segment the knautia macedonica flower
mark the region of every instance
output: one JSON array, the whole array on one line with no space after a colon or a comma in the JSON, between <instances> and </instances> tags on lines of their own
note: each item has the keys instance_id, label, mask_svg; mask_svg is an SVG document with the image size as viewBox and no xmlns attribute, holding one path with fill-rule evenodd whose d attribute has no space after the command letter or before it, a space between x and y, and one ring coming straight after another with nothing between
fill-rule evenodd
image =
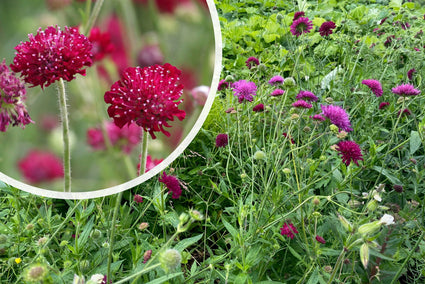
<instances>
[{"instance_id":1,"label":"knautia macedonica flower","mask_svg":"<svg viewBox=\"0 0 425 284\"><path fill-rule=\"evenodd\" d=\"M388 102L384 102L380 103L378 108L381 109L383 109L390 105L390 103Z\"/></svg>"},{"instance_id":2,"label":"knautia macedonica flower","mask_svg":"<svg viewBox=\"0 0 425 284\"><path fill-rule=\"evenodd\" d=\"M104 98L106 103L111 104L108 108L108 115L113 118L116 125L121 128L127 124L135 123L141 127L155 139L156 137L154 132L161 132L169 137L170 133L163 128L166 127L171 127L166 121L174 121L174 116L181 120L185 118L186 112L177 108L183 100L176 101L181 97L183 90L183 85L179 83L181 72L182 71L167 63L163 65L156 65L143 68L137 67L130 67L126 69L122 75L122 79L116 82L112 85L111 90L105 93Z\"/></svg>"},{"instance_id":3,"label":"knautia macedonica flower","mask_svg":"<svg viewBox=\"0 0 425 284\"><path fill-rule=\"evenodd\" d=\"M406 109L400 110L398 112L398 116L410 116L412 114L410 110L408 108L404 108Z\"/></svg>"},{"instance_id":4,"label":"knautia macedonica flower","mask_svg":"<svg viewBox=\"0 0 425 284\"><path fill-rule=\"evenodd\" d=\"M278 85L280 85L284 83L284 79L283 77L279 75L276 75L272 77L268 82L269 84L273 86Z\"/></svg>"},{"instance_id":5,"label":"knautia macedonica flower","mask_svg":"<svg viewBox=\"0 0 425 284\"><path fill-rule=\"evenodd\" d=\"M298 11L294 13L293 21L297 20L298 18L303 17L305 16L305 12L303 11Z\"/></svg>"},{"instance_id":6,"label":"knautia macedonica flower","mask_svg":"<svg viewBox=\"0 0 425 284\"><path fill-rule=\"evenodd\" d=\"M304 33L309 33L313 27L313 24L311 20L308 19L310 18L304 17L299 17L298 19L294 20L291 26L290 25L290 30L292 34L298 37Z\"/></svg>"},{"instance_id":7,"label":"knautia macedonica flower","mask_svg":"<svg viewBox=\"0 0 425 284\"><path fill-rule=\"evenodd\" d=\"M86 72L85 68L92 65L92 43L84 35L79 33L78 28L74 27L67 27L63 30L58 27L49 26L44 32L40 27L35 35L29 34L29 41L21 42L15 49L15 57L10 67L15 72L21 72L21 76L25 82L31 84L31 87L39 86L43 89L61 78L66 81L70 81L74 79L76 74L80 74L84 76Z\"/></svg>"},{"instance_id":8,"label":"knautia macedonica flower","mask_svg":"<svg viewBox=\"0 0 425 284\"><path fill-rule=\"evenodd\" d=\"M416 69L413 68L413 69L408 70L407 75L408 78L411 82L413 79L413 74L417 72Z\"/></svg>"},{"instance_id":9,"label":"knautia macedonica flower","mask_svg":"<svg viewBox=\"0 0 425 284\"><path fill-rule=\"evenodd\" d=\"M24 84L10 71L4 60L0 65L0 131L5 132L10 124L13 126L19 126L24 129L26 124L33 123L28 113L24 104L26 92Z\"/></svg>"},{"instance_id":10,"label":"knautia macedonica flower","mask_svg":"<svg viewBox=\"0 0 425 284\"><path fill-rule=\"evenodd\" d=\"M162 177L159 177L159 181L164 184L167 188L172 194L172 198L174 199L178 199L181 196L182 192L179 181L175 176L169 176L164 171Z\"/></svg>"},{"instance_id":11,"label":"knautia macedonica flower","mask_svg":"<svg viewBox=\"0 0 425 284\"><path fill-rule=\"evenodd\" d=\"M311 117L314 121L325 121L326 119L326 118L319 114L316 114Z\"/></svg>"},{"instance_id":12,"label":"knautia macedonica flower","mask_svg":"<svg viewBox=\"0 0 425 284\"><path fill-rule=\"evenodd\" d=\"M62 178L64 176L64 172L62 162L60 159L50 152L37 150L31 150L25 157L18 162L18 167L25 179L31 183L35 183L48 182L58 178Z\"/></svg>"},{"instance_id":13,"label":"knautia macedonica flower","mask_svg":"<svg viewBox=\"0 0 425 284\"><path fill-rule=\"evenodd\" d=\"M336 27L335 23L331 21L323 22L319 29L319 32L322 37L328 36L333 33L333 29L337 28Z\"/></svg>"},{"instance_id":14,"label":"knautia macedonica flower","mask_svg":"<svg viewBox=\"0 0 425 284\"><path fill-rule=\"evenodd\" d=\"M43 264L33 264L27 268L24 275L24 279L26 280L26 283L42 283L45 279L46 275L47 277L48 271L47 266Z\"/></svg>"},{"instance_id":15,"label":"knautia macedonica flower","mask_svg":"<svg viewBox=\"0 0 425 284\"><path fill-rule=\"evenodd\" d=\"M325 244L326 242L324 238L318 235L317 234L315 238L317 240L315 241L321 242L319 243Z\"/></svg>"},{"instance_id":16,"label":"knautia macedonica flower","mask_svg":"<svg viewBox=\"0 0 425 284\"><path fill-rule=\"evenodd\" d=\"M306 109L312 108L312 105L309 103L303 100L298 100L292 104L293 107L300 108L308 108Z\"/></svg>"},{"instance_id":17,"label":"knautia macedonica flower","mask_svg":"<svg viewBox=\"0 0 425 284\"><path fill-rule=\"evenodd\" d=\"M253 100L253 96L256 95L257 87L255 83L253 82L248 81L244 80L240 80L232 84L232 87L234 92L234 96L238 97L238 102L241 103L245 100L250 102Z\"/></svg>"},{"instance_id":18,"label":"knautia macedonica flower","mask_svg":"<svg viewBox=\"0 0 425 284\"><path fill-rule=\"evenodd\" d=\"M374 93L376 97L378 97L382 96L383 92L381 84L378 80L370 79L365 79L367 80L363 80L362 83L363 84L369 87L373 93Z\"/></svg>"},{"instance_id":19,"label":"knautia macedonica flower","mask_svg":"<svg viewBox=\"0 0 425 284\"><path fill-rule=\"evenodd\" d=\"M220 80L218 84L218 89L217 87L218 91L220 91L226 89L230 87L230 83L228 82L224 79L222 80Z\"/></svg>"},{"instance_id":20,"label":"knautia macedonica flower","mask_svg":"<svg viewBox=\"0 0 425 284\"><path fill-rule=\"evenodd\" d=\"M309 91L304 91L302 90L297 94L296 99L302 99L306 101L314 101L314 102L318 101L318 97L313 94L313 93Z\"/></svg>"},{"instance_id":21,"label":"knautia macedonica flower","mask_svg":"<svg viewBox=\"0 0 425 284\"><path fill-rule=\"evenodd\" d=\"M228 145L228 135L226 134L218 134L216 138L216 142L215 145L217 147L224 147Z\"/></svg>"},{"instance_id":22,"label":"knautia macedonica flower","mask_svg":"<svg viewBox=\"0 0 425 284\"><path fill-rule=\"evenodd\" d=\"M273 91L270 95L270 96L275 97L281 96L283 95L285 91L281 89L277 89Z\"/></svg>"},{"instance_id":23,"label":"knautia macedonica flower","mask_svg":"<svg viewBox=\"0 0 425 284\"><path fill-rule=\"evenodd\" d=\"M419 90L415 89L413 85L409 84L403 84L391 89L394 94L396 94L402 96L415 96L420 94L422 92Z\"/></svg>"},{"instance_id":24,"label":"knautia macedonica flower","mask_svg":"<svg viewBox=\"0 0 425 284\"><path fill-rule=\"evenodd\" d=\"M124 125L121 129L112 122L105 123L106 132L108 136L110 144L121 149L124 153L128 154L139 144L141 137L141 128L135 124ZM87 132L87 142L93 149L98 150L105 150L106 146L102 129L99 127L95 128L90 128Z\"/></svg>"},{"instance_id":25,"label":"knautia macedonica flower","mask_svg":"<svg viewBox=\"0 0 425 284\"><path fill-rule=\"evenodd\" d=\"M263 112L264 110L264 104L262 104L260 103L253 107L253 111L256 112Z\"/></svg>"},{"instance_id":26,"label":"knautia macedonica flower","mask_svg":"<svg viewBox=\"0 0 425 284\"><path fill-rule=\"evenodd\" d=\"M247 67L249 68L247 69L250 69L255 66L258 66L260 64L258 59L255 57L249 57L246 61L246 63L245 61Z\"/></svg>"},{"instance_id":27,"label":"knautia macedonica flower","mask_svg":"<svg viewBox=\"0 0 425 284\"><path fill-rule=\"evenodd\" d=\"M338 106L330 105L321 105L322 113L325 117L329 118L330 122L335 125L339 127L338 128L347 132L349 132L353 130L350 123L348 115L344 109Z\"/></svg>"},{"instance_id":28,"label":"knautia macedonica flower","mask_svg":"<svg viewBox=\"0 0 425 284\"><path fill-rule=\"evenodd\" d=\"M293 235L298 233L298 232L296 228L294 227L292 223L284 223L282 227L281 229L280 227L281 235L285 235L292 239L293 239L295 235Z\"/></svg>"},{"instance_id":29,"label":"knautia macedonica flower","mask_svg":"<svg viewBox=\"0 0 425 284\"><path fill-rule=\"evenodd\" d=\"M138 194L134 195L134 196L133 200L137 203L142 203L143 201L143 197L141 195Z\"/></svg>"},{"instance_id":30,"label":"knautia macedonica flower","mask_svg":"<svg viewBox=\"0 0 425 284\"><path fill-rule=\"evenodd\" d=\"M100 27L95 27L91 29L90 34L88 38L92 44L92 57L93 61L98 61L102 60L102 59L113 51L114 51L114 46L111 41L109 32L104 32L102 33L99 28Z\"/></svg>"},{"instance_id":31,"label":"knautia macedonica flower","mask_svg":"<svg viewBox=\"0 0 425 284\"><path fill-rule=\"evenodd\" d=\"M358 144L353 141L340 141L337 145L338 154L341 155L342 160L345 164L347 167L352 162L354 162L359 167L358 162L359 160L363 160L363 158L360 147Z\"/></svg>"}]
</instances>

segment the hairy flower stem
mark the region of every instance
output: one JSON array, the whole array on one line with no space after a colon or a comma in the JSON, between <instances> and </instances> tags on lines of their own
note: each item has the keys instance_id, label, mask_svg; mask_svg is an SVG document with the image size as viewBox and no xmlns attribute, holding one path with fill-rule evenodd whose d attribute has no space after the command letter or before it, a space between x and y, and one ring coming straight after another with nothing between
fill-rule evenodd
<instances>
[{"instance_id":1,"label":"hairy flower stem","mask_svg":"<svg viewBox=\"0 0 425 284\"><path fill-rule=\"evenodd\" d=\"M145 173L146 167L147 154L148 138L148 133L146 132L142 132L142 139L140 159L140 170L139 175L143 175Z\"/></svg>"},{"instance_id":2,"label":"hairy flower stem","mask_svg":"<svg viewBox=\"0 0 425 284\"><path fill-rule=\"evenodd\" d=\"M341 254L339 256L335 265L332 273L328 282L328 284L334 283L333 282L334 277L335 279L336 273L339 269L342 264L345 254L345 249L342 249Z\"/></svg>"},{"instance_id":3,"label":"hairy flower stem","mask_svg":"<svg viewBox=\"0 0 425 284\"><path fill-rule=\"evenodd\" d=\"M69 128L69 124L67 108L66 103L66 95L64 82L61 77L57 84L59 104L60 111L62 124L63 138L63 155L64 177L64 192L71 192L71 162L70 147Z\"/></svg>"}]
</instances>

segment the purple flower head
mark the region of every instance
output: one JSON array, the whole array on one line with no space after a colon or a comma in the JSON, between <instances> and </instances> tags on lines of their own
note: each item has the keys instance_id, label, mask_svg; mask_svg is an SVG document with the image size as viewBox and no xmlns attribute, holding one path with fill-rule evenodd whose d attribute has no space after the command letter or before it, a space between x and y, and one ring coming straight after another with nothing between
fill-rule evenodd
<instances>
[{"instance_id":1,"label":"purple flower head","mask_svg":"<svg viewBox=\"0 0 425 284\"><path fill-rule=\"evenodd\" d=\"M218 91L220 91L226 89L230 87L230 83L225 81L224 79L222 80L220 80L218 84L218 89L217 87Z\"/></svg>"},{"instance_id":2,"label":"purple flower head","mask_svg":"<svg viewBox=\"0 0 425 284\"><path fill-rule=\"evenodd\" d=\"M312 101L316 102L318 99L318 97L313 94L313 93L309 91L304 91L302 90L297 94L296 99L303 99L307 101Z\"/></svg>"},{"instance_id":3,"label":"purple flower head","mask_svg":"<svg viewBox=\"0 0 425 284\"><path fill-rule=\"evenodd\" d=\"M305 17L301 17L294 21L290 27L290 30L292 34L298 37L304 33L309 33L313 27L313 24L311 20L308 19L310 18Z\"/></svg>"},{"instance_id":4,"label":"purple flower head","mask_svg":"<svg viewBox=\"0 0 425 284\"><path fill-rule=\"evenodd\" d=\"M159 177L159 182L163 183L172 194L172 198L175 199L177 199L181 196L182 192L179 181L175 176L168 176L164 171L162 177Z\"/></svg>"},{"instance_id":5,"label":"purple flower head","mask_svg":"<svg viewBox=\"0 0 425 284\"><path fill-rule=\"evenodd\" d=\"M249 57L246 61L246 63L245 61L247 67L249 68L247 69L251 69L253 67L255 66L253 65L258 66L260 64L258 59L255 57Z\"/></svg>"},{"instance_id":6,"label":"purple flower head","mask_svg":"<svg viewBox=\"0 0 425 284\"><path fill-rule=\"evenodd\" d=\"M327 21L322 24L319 29L319 32L322 37L327 36L328 36L333 33L333 29L337 28L336 27L335 23L331 21Z\"/></svg>"},{"instance_id":7,"label":"purple flower head","mask_svg":"<svg viewBox=\"0 0 425 284\"><path fill-rule=\"evenodd\" d=\"M348 132L352 131L352 130L348 115L344 109L338 106L330 105L324 106L326 105L321 105L322 113L325 117L329 118L330 122L335 125L339 127L339 129Z\"/></svg>"},{"instance_id":8,"label":"purple flower head","mask_svg":"<svg viewBox=\"0 0 425 284\"><path fill-rule=\"evenodd\" d=\"M324 238L318 235L317 234L315 238L317 240L315 241L321 242L319 243L325 244L326 242Z\"/></svg>"},{"instance_id":9,"label":"purple flower head","mask_svg":"<svg viewBox=\"0 0 425 284\"><path fill-rule=\"evenodd\" d=\"M256 95L257 87L254 82L252 82L244 80L240 80L232 84L233 92L234 90L234 95L238 97L238 102L241 103L245 100L246 100L250 102L253 100L253 95Z\"/></svg>"},{"instance_id":10,"label":"purple flower head","mask_svg":"<svg viewBox=\"0 0 425 284\"><path fill-rule=\"evenodd\" d=\"M382 96L383 92L381 84L378 80L370 79L365 79L367 80L363 80L362 83L363 84L369 87L373 93L374 93L376 97L378 97Z\"/></svg>"},{"instance_id":11,"label":"purple flower head","mask_svg":"<svg viewBox=\"0 0 425 284\"><path fill-rule=\"evenodd\" d=\"M24 84L10 71L4 60L0 65L0 131L5 132L7 129L9 124L12 124L12 126L19 126L24 129L26 124L33 123L23 103L26 98L26 92Z\"/></svg>"},{"instance_id":12,"label":"purple flower head","mask_svg":"<svg viewBox=\"0 0 425 284\"><path fill-rule=\"evenodd\" d=\"M378 108L380 109L383 109L390 105L390 103L388 102L383 102L381 103L380 104Z\"/></svg>"},{"instance_id":13,"label":"purple flower head","mask_svg":"<svg viewBox=\"0 0 425 284\"><path fill-rule=\"evenodd\" d=\"M293 107L300 108L308 108L306 109L312 108L312 105L309 103L303 100L298 100L292 104Z\"/></svg>"},{"instance_id":14,"label":"purple flower head","mask_svg":"<svg viewBox=\"0 0 425 284\"><path fill-rule=\"evenodd\" d=\"M269 95L274 97L281 96L283 95L285 91L281 89L277 89L275 90Z\"/></svg>"},{"instance_id":15,"label":"purple flower head","mask_svg":"<svg viewBox=\"0 0 425 284\"><path fill-rule=\"evenodd\" d=\"M298 18L303 17L305 16L305 12L301 11L298 11L294 13L293 21L297 20Z\"/></svg>"},{"instance_id":16,"label":"purple flower head","mask_svg":"<svg viewBox=\"0 0 425 284\"><path fill-rule=\"evenodd\" d=\"M380 25L382 25L388 18L389 17L385 17L380 21Z\"/></svg>"},{"instance_id":17,"label":"purple flower head","mask_svg":"<svg viewBox=\"0 0 425 284\"><path fill-rule=\"evenodd\" d=\"M253 111L256 112L263 112L264 110L264 104L261 104L261 103L253 107Z\"/></svg>"},{"instance_id":18,"label":"purple flower head","mask_svg":"<svg viewBox=\"0 0 425 284\"><path fill-rule=\"evenodd\" d=\"M353 141L341 141L337 144L338 148L338 154L342 156L342 160L348 167L350 163L351 163L351 161L355 163L359 167L358 162L359 160L363 160L361 150L359 145Z\"/></svg>"},{"instance_id":19,"label":"purple flower head","mask_svg":"<svg viewBox=\"0 0 425 284\"><path fill-rule=\"evenodd\" d=\"M228 145L228 135L226 134L218 134L216 137L216 141L215 146L218 147L224 147Z\"/></svg>"},{"instance_id":20,"label":"purple flower head","mask_svg":"<svg viewBox=\"0 0 425 284\"><path fill-rule=\"evenodd\" d=\"M325 121L326 119L326 118L319 114L316 114L311 117L314 121Z\"/></svg>"},{"instance_id":21,"label":"purple flower head","mask_svg":"<svg viewBox=\"0 0 425 284\"><path fill-rule=\"evenodd\" d=\"M400 110L398 112L398 116L410 116L412 114L410 110L408 108L404 108L406 109Z\"/></svg>"},{"instance_id":22,"label":"purple flower head","mask_svg":"<svg viewBox=\"0 0 425 284\"><path fill-rule=\"evenodd\" d=\"M414 88L415 87L409 84L403 84L391 89L394 94L396 94L402 96L415 96L420 94L421 92L421 91Z\"/></svg>"},{"instance_id":23,"label":"purple flower head","mask_svg":"<svg viewBox=\"0 0 425 284\"><path fill-rule=\"evenodd\" d=\"M413 73L414 73L418 72L413 68L413 69L408 70L407 75L409 80L412 81L413 79Z\"/></svg>"},{"instance_id":24,"label":"purple flower head","mask_svg":"<svg viewBox=\"0 0 425 284\"><path fill-rule=\"evenodd\" d=\"M277 75L275 76L274 76L270 79L268 83L273 86L283 84L284 80L284 78L278 75Z\"/></svg>"},{"instance_id":25,"label":"purple flower head","mask_svg":"<svg viewBox=\"0 0 425 284\"><path fill-rule=\"evenodd\" d=\"M280 227L281 235L285 235L290 238L293 239L295 235L293 235L298 233L298 232L295 227L294 227L292 223L284 223L282 227L281 229Z\"/></svg>"}]
</instances>

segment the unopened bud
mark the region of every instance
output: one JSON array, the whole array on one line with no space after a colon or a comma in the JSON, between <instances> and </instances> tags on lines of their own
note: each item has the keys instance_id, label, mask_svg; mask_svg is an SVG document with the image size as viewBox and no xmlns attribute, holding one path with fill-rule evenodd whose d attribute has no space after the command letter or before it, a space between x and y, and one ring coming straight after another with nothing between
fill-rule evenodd
<instances>
[{"instance_id":1,"label":"unopened bud","mask_svg":"<svg viewBox=\"0 0 425 284\"><path fill-rule=\"evenodd\" d=\"M175 249L167 249L167 250L161 253L159 259L160 262L164 270L167 272L176 270L181 264L181 260L182 260L180 252Z\"/></svg>"}]
</instances>

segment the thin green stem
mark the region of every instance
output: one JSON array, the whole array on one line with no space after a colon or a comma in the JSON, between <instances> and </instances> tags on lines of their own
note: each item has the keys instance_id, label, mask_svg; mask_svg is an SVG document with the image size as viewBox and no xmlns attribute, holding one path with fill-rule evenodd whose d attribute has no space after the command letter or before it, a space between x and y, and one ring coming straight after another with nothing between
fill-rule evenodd
<instances>
[{"instance_id":1,"label":"thin green stem","mask_svg":"<svg viewBox=\"0 0 425 284\"><path fill-rule=\"evenodd\" d=\"M89 32L94 25L95 22L98 16L104 1L105 0L97 0L95 4L92 12L88 20L87 24L82 30L82 34L85 34Z\"/></svg>"},{"instance_id":2,"label":"thin green stem","mask_svg":"<svg viewBox=\"0 0 425 284\"><path fill-rule=\"evenodd\" d=\"M128 283L128 281L134 278L144 274L161 266L161 265L162 264L158 263L154 265L153 265L135 273L125 278L120 280L120 281L115 282L115 284L126 283Z\"/></svg>"},{"instance_id":3,"label":"thin green stem","mask_svg":"<svg viewBox=\"0 0 425 284\"><path fill-rule=\"evenodd\" d=\"M145 173L146 165L147 154L148 138L147 132L142 132L142 142L141 146L140 163L140 170L139 175L143 175Z\"/></svg>"},{"instance_id":4,"label":"thin green stem","mask_svg":"<svg viewBox=\"0 0 425 284\"><path fill-rule=\"evenodd\" d=\"M66 95L64 82L62 78L57 82L59 105L62 123L63 139L63 155L64 177L64 192L71 192L71 162L70 147L69 128L69 124L67 108L66 103Z\"/></svg>"}]
</instances>

